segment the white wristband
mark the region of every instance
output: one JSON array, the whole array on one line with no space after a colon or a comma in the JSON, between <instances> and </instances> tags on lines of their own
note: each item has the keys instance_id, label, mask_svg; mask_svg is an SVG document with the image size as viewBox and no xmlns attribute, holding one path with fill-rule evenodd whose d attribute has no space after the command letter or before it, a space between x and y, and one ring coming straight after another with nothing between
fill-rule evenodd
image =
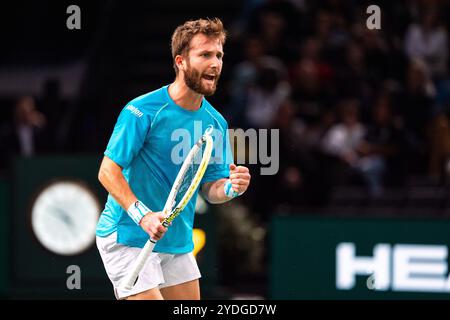
<instances>
[{"instance_id":1,"label":"white wristband","mask_svg":"<svg viewBox=\"0 0 450 320\"><path fill-rule=\"evenodd\" d=\"M151 211L150 209L145 206L142 202L138 200L130 205L127 211L128 214L135 223L139 225L139 224L141 220L146 214L147 213Z\"/></svg>"},{"instance_id":2,"label":"white wristband","mask_svg":"<svg viewBox=\"0 0 450 320\"><path fill-rule=\"evenodd\" d=\"M243 194L243 192L241 193L239 193L233 190L232 188L232 184L230 179L227 179L225 183L224 184L224 191L225 195L229 198L234 198Z\"/></svg>"}]
</instances>

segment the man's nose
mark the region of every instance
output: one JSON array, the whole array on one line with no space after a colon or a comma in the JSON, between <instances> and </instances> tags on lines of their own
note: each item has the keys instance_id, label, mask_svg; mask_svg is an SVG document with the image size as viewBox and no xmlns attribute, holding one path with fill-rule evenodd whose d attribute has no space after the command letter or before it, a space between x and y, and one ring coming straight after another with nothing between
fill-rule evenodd
<instances>
[{"instance_id":1,"label":"man's nose","mask_svg":"<svg viewBox=\"0 0 450 320\"><path fill-rule=\"evenodd\" d=\"M209 66L213 69L215 69L215 71L219 70L221 62L219 58L215 57L212 59L211 66Z\"/></svg>"}]
</instances>

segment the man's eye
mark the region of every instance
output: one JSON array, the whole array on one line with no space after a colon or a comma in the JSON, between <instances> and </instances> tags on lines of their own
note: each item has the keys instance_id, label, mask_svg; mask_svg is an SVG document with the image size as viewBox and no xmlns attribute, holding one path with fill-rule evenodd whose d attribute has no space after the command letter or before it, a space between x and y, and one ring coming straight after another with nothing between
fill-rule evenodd
<instances>
[{"instance_id":1,"label":"man's eye","mask_svg":"<svg viewBox=\"0 0 450 320\"><path fill-rule=\"evenodd\" d=\"M211 55L208 53L203 53L202 56L204 57L208 57Z\"/></svg>"}]
</instances>

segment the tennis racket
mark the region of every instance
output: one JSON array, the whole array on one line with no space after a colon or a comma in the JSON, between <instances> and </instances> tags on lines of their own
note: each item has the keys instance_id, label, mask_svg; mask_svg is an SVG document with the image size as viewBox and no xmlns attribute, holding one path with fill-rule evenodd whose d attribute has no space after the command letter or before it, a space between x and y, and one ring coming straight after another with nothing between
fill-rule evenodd
<instances>
[{"instance_id":1,"label":"tennis racket","mask_svg":"<svg viewBox=\"0 0 450 320\"><path fill-rule=\"evenodd\" d=\"M205 172L212 153L213 143L211 135L213 127L211 125L193 146L185 159L177 176L167 199L163 211L166 216L162 224L166 229L171 223L182 211L186 206L194 194ZM120 289L132 290L145 263L152 252L157 240L150 238L138 256L134 264L132 269L123 280L120 285Z\"/></svg>"}]
</instances>

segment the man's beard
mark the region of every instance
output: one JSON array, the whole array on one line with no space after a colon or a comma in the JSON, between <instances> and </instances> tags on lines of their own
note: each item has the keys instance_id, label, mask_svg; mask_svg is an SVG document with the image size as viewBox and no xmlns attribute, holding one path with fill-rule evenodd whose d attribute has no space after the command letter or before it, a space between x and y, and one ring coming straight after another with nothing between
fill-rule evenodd
<instances>
[{"instance_id":1,"label":"man's beard","mask_svg":"<svg viewBox=\"0 0 450 320\"><path fill-rule=\"evenodd\" d=\"M186 85L193 91L197 93L201 94L205 96L210 96L214 94L217 88L217 86L220 75L218 73L214 80L214 84L212 88L213 89L209 89L202 84L202 76L199 71L193 68L192 69L188 63L188 68L186 72L184 74L184 80Z\"/></svg>"}]
</instances>

